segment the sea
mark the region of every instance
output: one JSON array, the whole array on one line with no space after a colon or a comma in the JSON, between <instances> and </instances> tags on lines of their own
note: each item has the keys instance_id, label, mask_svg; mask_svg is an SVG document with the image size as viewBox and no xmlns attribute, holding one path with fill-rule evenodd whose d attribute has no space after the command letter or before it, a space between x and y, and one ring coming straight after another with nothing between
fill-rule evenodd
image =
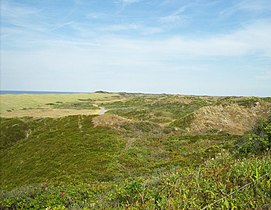
<instances>
[{"instance_id":1,"label":"sea","mask_svg":"<svg viewBox=\"0 0 271 210\"><path fill-rule=\"evenodd\" d=\"M0 94L73 94L86 93L88 92L67 92L51 91L24 91L8 90L0 90Z\"/></svg>"}]
</instances>

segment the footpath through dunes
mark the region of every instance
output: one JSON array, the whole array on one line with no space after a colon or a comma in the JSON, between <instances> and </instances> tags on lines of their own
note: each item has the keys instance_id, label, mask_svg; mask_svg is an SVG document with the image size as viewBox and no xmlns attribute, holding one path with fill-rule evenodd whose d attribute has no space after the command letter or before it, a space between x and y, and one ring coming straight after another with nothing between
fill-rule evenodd
<instances>
[{"instance_id":1,"label":"footpath through dunes","mask_svg":"<svg viewBox=\"0 0 271 210\"><path fill-rule=\"evenodd\" d=\"M100 107L99 114L100 115L104 115L107 110L103 107Z\"/></svg>"}]
</instances>

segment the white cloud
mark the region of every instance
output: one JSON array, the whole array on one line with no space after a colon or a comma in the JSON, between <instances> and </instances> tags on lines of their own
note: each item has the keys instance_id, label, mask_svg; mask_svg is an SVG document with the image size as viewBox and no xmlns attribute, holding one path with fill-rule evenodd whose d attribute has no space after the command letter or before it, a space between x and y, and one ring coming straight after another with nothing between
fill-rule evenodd
<instances>
[{"instance_id":1,"label":"white cloud","mask_svg":"<svg viewBox=\"0 0 271 210\"><path fill-rule=\"evenodd\" d=\"M94 27L85 23L78 23L74 22L71 24L67 24L77 33L78 37L81 37L82 39L92 37L90 38L94 39L111 36L109 37L113 38L115 36L125 34L125 33L129 34L134 37L136 35L148 35L161 33L165 30L164 29L163 27L148 26L142 25L144 24L130 23L111 24L103 25L98 25Z\"/></svg>"},{"instance_id":2,"label":"white cloud","mask_svg":"<svg viewBox=\"0 0 271 210\"><path fill-rule=\"evenodd\" d=\"M123 9L122 7L123 10L124 8L125 7L129 5L137 3L143 0L117 0L117 3L119 3L123 5Z\"/></svg>"},{"instance_id":3,"label":"white cloud","mask_svg":"<svg viewBox=\"0 0 271 210\"><path fill-rule=\"evenodd\" d=\"M112 32L119 32L126 31L131 32L135 31L140 34L145 35L143 34L159 33L163 31L163 28L155 27L146 27L142 25L132 24L128 24L110 25L106 27L96 27L94 31L88 26L75 23L66 23L68 24L72 24L72 27L81 34L76 38L66 40L65 38L59 39L57 37L43 38L41 37L37 39L36 34L32 34L28 31L25 31L23 37L29 37L20 43L27 49L35 42L34 46L39 46L48 47L53 46L55 47L64 45L82 48L87 48L91 46L90 50L93 50L92 46L98 46L99 51L109 52L108 46L109 47L123 53L124 57L128 51L128 53L132 51L141 57L144 55L147 59L151 56L160 57L171 57L175 58L179 56L226 56L230 57L237 56L255 55L261 57L271 58L271 37L269 36L271 33L271 24L268 21L264 22L258 22L245 26L237 31L226 34L222 34L210 37L184 37L180 36L161 38L153 40L146 38L117 38L117 35L112 35ZM2 33L7 37L12 34L22 35L20 31L18 33L17 29L3 28ZM87 36L93 36L92 41L88 41ZM110 54L115 54L113 50ZM96 35L92 34L96 32ZM99 34L99 37L95 36Z\"/></svg>"},{"instance_id":4,"label":"white cloud","mask_svg":"<svg viewBox=\"0 0 271 210\"><path fill-rule=\"evenodd\" d=\"M243 56L255 54L262 56L271 56L271 37L268 35L271 34L271 25L267 23L264 24L253 24L245 27L238 31L223 35L211 37L199 38L179 37L155 40L133 39L119 39L115 38L107 39L100 39L101 46L110 46L114 49L122 50L124 52L130 51L137 52L141 55L145 53L158 54L162 57L166 56L170 57L183 56L230 56L228 57L237 56Z\"/></svg>"},{"instance_id":5,"label":"white cloud","mask_svg":"<svg viewBox=\"0 0 271 210\"><path fill-rule=\"evenodd\" d=\"M108 16L108 14L104 13L95 12L91 12L91 13L86 14L86 18L93 19L99 19L104 18Z\"/></svg>"},{"instance_id":6,"label":"white cloud","mask_svg":"<svg viewBox=\"0 0 271 210\"><path fill-rule=\"evenodd\" d=\"M9 4L11 3L7 0L2 0L1 3L1 17L4 18L8 18L11 20L19 18L26 18L33 17L33 15L35 15L39 14L41 10L40 9L36 9L32 7L25 6L24 4L15 3Z\"/></svg>"},{"instance_id":7,"label":"white cloud","mask_svg":"<svg viewBox=\"0 0 271 210\"><path fill-rule=\"evenodd\" d=\"M31 85L35 85L36 89L46 89L50 87L55 90L93 90L98 89L139 91L176 92L215 94L254 94L247 89L253 85L259 89L259 94L263 95L255 82L250 80L250 85L245 86L247 81L231 81L231 89L225 90L227 83L234 77L227 74L226 80L218 72L227 70L228 66L213 64L205 60L216 58L216 62L223 61L225 57L236 58L252 54L259 56L271 55L270 39L268 35L271 29L268 24L253 24L245 27L241 30L225 35L210 38L188 38L181 37L158 39L160 40L119 38L105 35L95 39L59 40L54 39L43 41L43 49L26 50L14 52L10 51L2 51L2 61L1 65L3 88L32 89ZM250 77L267 83L270 78L270 71L266 71L266 67L254 65ZM245 74L247 68L240 74L240 65L229 64L239 76ZM244 90L236 93L241 83ZM30 82L31 81L43 81L38 84ZM268 84L264 90L268 93ZM207 86L201 82L211 83ZM248 59L248 65L252 63ZM137 85L140 80L140 87Z\"/></svg>"},{"instance_id":8,"label":"white cloud","mask_svg":"<svg viewBox=\"0 0 271 210\"><path fill-rule=\"evenodd\" d=\"M152 88L152 81L162 84L167 79L167 86L176 91L176 87L185 85L187 89L191 88L191 82L195 82L198 89L203 78L210 82L209 76L217 75L212 81L218 83L210 88L217 89L223 79L217 72L221 71L224 77L233 78L228 71L236 71L235 75L239 74L240 78L246 77L251 79L250 84L255 80L259 83L266 83L267 90L269 86L270 74L269 68L271 60L271 19L254 21L250 19L238 29L231 28L231 32L218 34L210 32L201 37L197 34L186 36L176 32L181 27L174 27L174 33L167 29L173 26L186 23L202 15L196 15L201 7L198 0L180 7L175 6L176 10L165 15L162 5L157 6L164 12L158 11L150 12L148 17L133 18L128 15L128 10L122 13L113 13L119 9L139 2L142 0L115 0L119 4L109 13L102 10L96 10L99 12L80 13L80 18L72 20L63 16L54 19L43 11L11 1L3 0L1 4L1 18L6 24L1 25L1 74L4 87L18 87L15 83L25 85L24 89L31 89L32 81L36 80L45 87L52 87L56 84L66 83L67 88L71 83L77 86L78 90L82 90L94 83L99 89L105 89L110 82L117 87L124 85L130 88L130 81L134 79L134 87L138 87L138 81L142 81L140 86L147 84L146 88ZM228 13L243 11L252 12L267 11L267 4L257 4L257 1L248 0L249 5L236 4L236 8L232 8ZM241 79L236 79L236 86L231 88L238 88L241 82L246 90L246 81L242 83ZM221 89L225 89L229 80L226 81ZM116 76L124 79L119 79L111 81ZM249 76L245 75L248 68L250 72ZM174 4L169 3L171 10ZM201 13L207 12L206 7ZM176 4L181 1L173 0ZM147 36L151 34L157 34L154 36ZM160 84L156 88L161 89ZM246 67L242 62L246 63ZM73 13L74 9L69 14Z\"/></svg>"},{"instance_id":9,"label":"white cloud","mask_svg":"<svg viewBox=\"0 0 271 210\"><path fill-rule=\"evenodd\" d=\"M62 28L66 26L73 25L71 24L75 23L75 21L67 21L69 22L65 22L61 24L55 26L51 29L49 30L52 31Z\"/></svg>"},{"instance_id":10,"label":"white cloud","mask_svg":"<svg viewBox=\"0 0 271 210\"><path fill-rule=\"evenodd\" d=\"M188 16L184 14L188 8L194 6L194 3L189 3L185 5L180 7L176 10L170 14L166 16L161 17L160 19L160 23L165 24L186 24L188 21Z\"/></svg>"},{"instance_id":11,"label":"white cloud","mask_svg":"<svg viewBox=\"0 0 271 210\"><path fill-rule=\"evenodd\" d=\"M271 26L265 25L254 25L245 27L243 30L226 35L222 35L218 37L197 39L192 39L179 37L155 40L102 37L91 41L81 40L80 39L67 41L63 40L51 40L43 41L43 50L30 50L20 53L19 59L15 59L16 52L15 57L3 50L4 62L16 60L16 65L21 66L21 62L26 63L23 65L32 65L31 59L39 63L45 69L68 69L72 66L78 66L75 68L82 69L109 69L119 69L129 69L135 71L139 69L160 69L177 70L179 63L188 59L222 57L246 56L253 54L260 57L263 56L271 55L271 38L267 35L271 33ZM10 66L12 62L5 65ZM25 43L30 45L32 43Z\"/></svg>"},{"instance_id":12,"label":"white cloud","mask_svg":"<svg viewBox=\"0 0 271 210\"><path fill-rule=\"evenodd\" d=\"M112 32L126 31L133 30L137 30L142 27L141 26L136 24L111 24L113 25L108 25L103 27L97 28L98 30Z\"/></svg>"},{"instance_id":13,"label":"white cloud","mask_svg":"<svg viewBox=\"0 0 271 210\"><path fill-rule=\"evenodd\" d=\"M122 3L127 4L137 3L138 2L142 0L120 0Z\"/></svg>"},{"instance_id":14,"label":"white cloud","mask_svg":"<svg viewBox=\"0 0 271 210\"><path fill-rule=\"evenodd\" d=\"M143 25L137 24L112 24L114 25L110 25L98 27L97 26L96 31L109 32L117 32L115 33L122 32L130 32L134 33L136 32L141 35L146 35L155 34L163 32L163 28L161 27L148 27Z\"/></svg>"},{"instance_id":15,"label":"white cloud","mask_svg":"<svg viewBox=\"0 0 271 210\"><path fill-rule=\"evenodd\" d=\"M160 18L160 22L163 24L167 24L174 23L183 24L187 22L187 18L185 16L179 15L168 15L170 16L165 16Z\"/></svg>"},{"instance_id":16,"label":"white cloud","mask_svg":"<svg viewBox=\"0 0 271 210\"><path fill-rule=\"evenodd\" d=\"M141 32L142 35L147 35L158 34L164 32L164 29L161 27L144 27L142 31Z\"/></svg>"}]
</instances>

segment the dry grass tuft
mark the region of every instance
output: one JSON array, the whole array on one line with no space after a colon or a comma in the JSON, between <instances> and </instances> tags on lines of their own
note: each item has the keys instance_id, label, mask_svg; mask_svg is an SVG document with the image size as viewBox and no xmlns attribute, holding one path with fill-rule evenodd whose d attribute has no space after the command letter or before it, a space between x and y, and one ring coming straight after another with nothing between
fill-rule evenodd
<instances>
[{"instance_id":1,"label":"dry grass tuft","mask_svg":"<svg viewBox=\"0 0 271 210\"><path fill-rule=\"evenodd\" d=\"M93 119L94 126L100 126L114 128L119 129L121 126L132 122L132 120L122 117L116 115L112 115L106 114L105 115L101 115L93 118Z\"/></svg>"},{"instance_id":2,"label":"dry grass tuft","mask_svg":"<svg viewBox=\"0 0 271 210\"><path fill-rule=\"evenodd\" d=\"M242 135L246 131L250 130L257 120L262 117L266 117L271 111L270 107L270 103L261 102L261 103L258 102L256 106L252 108L247 108L234 104L229 105L225 106L220 105L218 106L207 106L200 109L194 113L194 118L191 124L190 132L205 132L209 130L216 130L228 132L232 134Z\"/></svg>"},{"instance_id":3,"label":"dry grass tuft","mask_svg":"<svg viewBox=\"0 0 271 210\"><path fill-rule=\"evenodd\" d=\"M18 110L11 112L6 112L1 114L1 117L9 118L18 117L25 117L44 118L48 117L51 118L58 118L66 116L75 115L96 115L99 113L99 109L95 110L86 110L66 109L27 109L25 110Z\"/></svg>"}]
</instances>

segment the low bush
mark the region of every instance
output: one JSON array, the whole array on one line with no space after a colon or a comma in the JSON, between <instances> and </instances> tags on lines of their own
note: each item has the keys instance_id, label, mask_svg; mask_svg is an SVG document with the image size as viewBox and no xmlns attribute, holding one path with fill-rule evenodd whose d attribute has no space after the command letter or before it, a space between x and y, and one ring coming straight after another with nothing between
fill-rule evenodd
<instances>
[{"instance_id":1,"label":"low bush","mask_svg":"<svg viewBox=\"0 0 271 210\"><path fill-rule=\"evenodd\" d=\"M237 142L237 147L238 147L237 151L237 155L245 156L253 154L259 154L270 150L271 148L271 116L270 116L266 119L261 119L254 127L251 132L252 133L247 134L243 137L242 138L240 142Z\"/></svg>"}]
</instances>

